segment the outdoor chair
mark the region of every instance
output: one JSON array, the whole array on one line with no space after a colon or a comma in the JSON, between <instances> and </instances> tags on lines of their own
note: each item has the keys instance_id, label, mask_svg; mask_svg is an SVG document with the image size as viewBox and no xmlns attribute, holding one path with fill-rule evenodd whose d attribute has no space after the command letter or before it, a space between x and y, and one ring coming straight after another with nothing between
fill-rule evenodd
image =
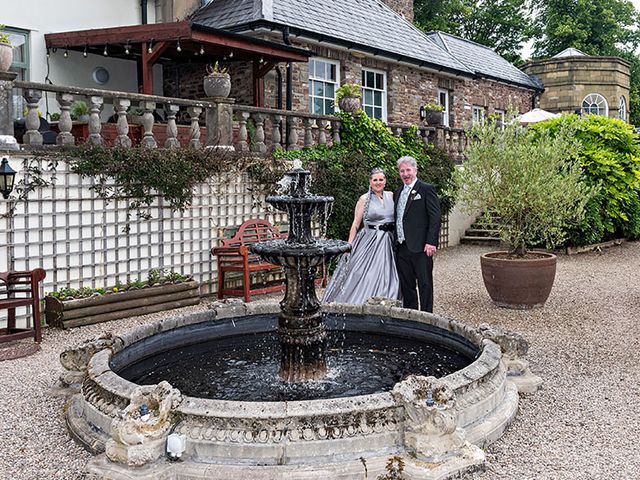
<instances>
[{"instance_id":1,"label":"outdoor chair","mask_svg":"<svg viewBox=\"0 0 640 480\"><path fill-rule=\"evenodd\" d=\"M35 342L41 343L41 322L40 307L39 284L47 275L41 267L30 271L18 271L0 272L0 310L7 310L7 323L6 328L0 327L0 343L26 338L33 336ZM30 307L30 316L24 328L17 328L16 323L16 311L17 307Z\"/></svg>"}]
</instances>

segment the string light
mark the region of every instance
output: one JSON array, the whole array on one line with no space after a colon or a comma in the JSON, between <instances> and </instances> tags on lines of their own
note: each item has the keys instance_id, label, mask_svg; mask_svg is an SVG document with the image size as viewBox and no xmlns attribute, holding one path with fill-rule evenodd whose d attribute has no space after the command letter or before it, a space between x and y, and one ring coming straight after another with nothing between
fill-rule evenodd
<instances>
[{"instance_id":1,"label":"string light","mask_svg":"<svg viewBox=\"0 0 640 480\"><path fill-rule=\"evenodd\" d=\"M203 45L200 45L200 47L199 51L200 55L203 55L204 53L204 49Z\"/></svg>"},{"instance_id":2,"label":"string light","mask_svg":"<svg viewBox=\"0 0 640 480\"><path fill-rule=\"evenodd\" d=\"M177 52L181 52L182 50L182 48L180 44L180 40L178 38L177 43L177 44L176 48Z\"/></svg>"},{"instance_id":3,"label":"string light","mask_svg":"<svg viewBox=\"0 0 640 480\"><path fill-rule=\"evenodd\" d=\"M47 46L46 51L46 57L49 58L50 56L50 50Z\"/></svg>"},{"instance_id":4,"label":"string light","mask_svg":"<svg viewBox=\"0 0 640 480\"><path fill-rule=\"evenodd\" d=\"M130 44L128 39L126 46L125 44L125 54L128 55L130 54Z\"/></svg>"},{"instance_id":5,"label":"string light","mask_svg":"<svg viewBox=\"0 0 640 480\"><path fill-rule=\"evenodd\" d=\"M104 50L103 49L103 54L104 56L108 56L108 45L109 44L105 43Z\"/></svg>"},{"instance_id":6,"label":"string light","mask_svg":"<svg viewBox=\"0 0 640 480\"><path fill-rule=\"evenodd\" d=\"M149 54L153 53L153 39L151 39L149 43L149 45L147 51Z\"/></svg>"},{"instance_id":7,"label":"string light","mask_svg":"<svg viewBox=\"0 0 640 480\"><path fill-rule=\"evenodd\" d=\"M259 62L260 64L264 63L264 61L263 57L260 57Z\"/></svg>"},{"instance_id":8,"label":"string light","mask_svg":"<svg viewBox=\"0 0 640 480\"><path fill-rule=\"evenodd\" d=\"M68 50L68 46L67 46L64 51L63 56L64 58L68 58L69 54Z\"/></svg>"},{"instance_id":9,"label":"string light","mask_svg":"<svg viewBox=\"0 0 640 480\"><path fill-rule=\"evenodd\" d=\"M85 44L83 53L83 57L86 58L87 58L88 54L87 47L88 49L87 44Z\"/></svg>"},{"instance_id":10,"label":"string light","mask_svg":"<svg viewBox=\"0 0 640 480\"><path fill-rule=\"evenodd\" d=\"M228 58L233 58L234 54L233 51L231 51L228 56L230 57Z\"/></svg>"}]
</instances>

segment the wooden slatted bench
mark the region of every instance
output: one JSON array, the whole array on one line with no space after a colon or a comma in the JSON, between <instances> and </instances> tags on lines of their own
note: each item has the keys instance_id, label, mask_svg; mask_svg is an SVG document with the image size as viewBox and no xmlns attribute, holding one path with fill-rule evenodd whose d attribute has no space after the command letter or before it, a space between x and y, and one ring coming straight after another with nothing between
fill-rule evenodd
<instances>
[{"instance_id":1,"label":"wooden slatted bench","mask_svg":"<svg viewBox=\"0 0 640 480\"><path fill-rule=\"evenodd\" d=\"M266 220L260 219L249 219L243 223L233 237L228 239L222 239L222 246L210 249L212 254L217 257L218 269L218 298L222 299L226 295L243 296L245 302L249 302L252 294L260 294L283 290L285 285L283 280L270 285L265 284L261 285L251 284L251 273L276 271L282 267L265 261L249 251L249 247L258 242L286 238L286 235L282 234L279 229ZM242 288L225 288L225 276L226 272L237 272L242 273Z\"/></svg>"},{"instance_id":2,"label":"wooden slatted bench","mask_svg":"<svg viewBox=\"0 0 640 480\"><path fill-rule=\"evenodd\" d=\"M0 310L8 310L7 328L0 328L0 343L31 337L39 344L41 340L41 326L39 284L46 276L46 272L41 268L37 268L31 271L18 271L0 272ZM26 328L16 328L16 308L30 306L31 324L27 323Z\"/></svg>"}]
</instances>

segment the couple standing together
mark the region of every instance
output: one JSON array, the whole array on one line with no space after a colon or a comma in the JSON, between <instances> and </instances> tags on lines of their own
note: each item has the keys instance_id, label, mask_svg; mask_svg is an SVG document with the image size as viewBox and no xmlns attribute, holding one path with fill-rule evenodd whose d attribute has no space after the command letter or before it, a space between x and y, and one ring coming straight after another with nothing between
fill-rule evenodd
<instances>
[{"instance_id":1,"label":"couple standing together","mask_svg":"<svg viewBox=\"0 0 640 480\"><path fill-rule=\"evenodd\" d=\"M403 307L433 312L433 255L437 249L440 226L440 203L434 187L417 178L417 162L412 156L398 158L397 165L404 186L393 192L385 191L386 179L383 171L376 167L370 174L370 190L360 197L356 205L353 223L350 230L348 241L352 246L352 252L341 259L324 294L323 301L353 304L362 304L372 297L402 298Z\"/></svg>"}]
</instances>

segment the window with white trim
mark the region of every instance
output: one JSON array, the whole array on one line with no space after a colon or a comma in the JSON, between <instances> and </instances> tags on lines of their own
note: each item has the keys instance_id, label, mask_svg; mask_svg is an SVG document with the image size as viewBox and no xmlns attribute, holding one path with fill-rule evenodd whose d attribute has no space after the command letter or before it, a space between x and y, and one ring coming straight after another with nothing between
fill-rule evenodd
<instances>
[{"instance_id":1,"label":"window with white trim","mask_svg":"<svg viewBox=\"0 0 640 480\"><path fill-rule=\"evenodd\" d=\"M335 93L340 81L339 74L339 63L334 61L317 58L313 58L309 60L309 111L314 114L331 115L335 113Z\"/></svg>"},{"instance_id":2,"label":"window with white trim","mask_svg":"<svg viewBox=\"0 0 640 480\"><path fill-rule=\"evenodd\" d=\"M13 47L13 60L9 71L17 73L16 80L29 81L29 31L11 28L2 28L0 33L5 33L9 35L9 40ZM13 105L13 114L14 118L22 118L25 106L25 101L21 93L18 89L13 89L12 95Z\"/></svg>"},{"instance_id":3,"label":"window with white trim","mask_svg":"<svg viewBox=\"0 0 640 480\"><path fill-rule=\"evenodd\" d=\"M504 110L500 109L494 109L493 116L494 117L496 121L501 122L503 126L505 122L505 116L506 112Z\"/></svg>"},{"instance_id":4,"label":"window with white trim","mask_svg":"<svg viewBox=\"0 0 640 480\"><path fill-rule=\"evenodd\" d=\"M449 92L446 90L438 90L438 104L444 107L444 109L442 112L442 121L444 126L449 127L450 123L449 117L450 119L449 100Z\"/></svg>"},{"instance_id":5,"label":"window with white trim","mask_svg":"<svg viewBox=\"0 0 640 480\"><path fill-rule=\"evenodd\" d=\"M387 115L387 110L386 73L381 71L366 69L362 69L362 108L369 117L374 118L381 119L386 121Z\"/></svg>"},{"instance_id":6,"label":"window with white trim","mask_svg":"<svg viewBox=\"0 0 640 480\"><path fill-rule=\"evenodd\" d=\"M627 120L627 107L626 100L624 96L620 96L619 103L618 118L625 121Z\"/></svg>"},{"instance_id":7,"label":"window with white trim","mask_svg":"<svg viewBox=\"0 0 640 480\"><path fill-rule=\"evenodd\" d=\"M473 105L472 110L472 118L473 124L481 123L484 121L485 117L485 108L481 106Z\"/></svg>"},{"instance_id":8,"label":"window with white trim","mask_svg":"<svg viewBox=\"0 0 640 480\"><path fill-rule=\"evenodd\" d=\"M606 116L608 115L608 105L606 99L602 95L595 93L591 93L586 96L583 100L581 110L583 114L592 114Z\"/></svg>"}]
</instances>

